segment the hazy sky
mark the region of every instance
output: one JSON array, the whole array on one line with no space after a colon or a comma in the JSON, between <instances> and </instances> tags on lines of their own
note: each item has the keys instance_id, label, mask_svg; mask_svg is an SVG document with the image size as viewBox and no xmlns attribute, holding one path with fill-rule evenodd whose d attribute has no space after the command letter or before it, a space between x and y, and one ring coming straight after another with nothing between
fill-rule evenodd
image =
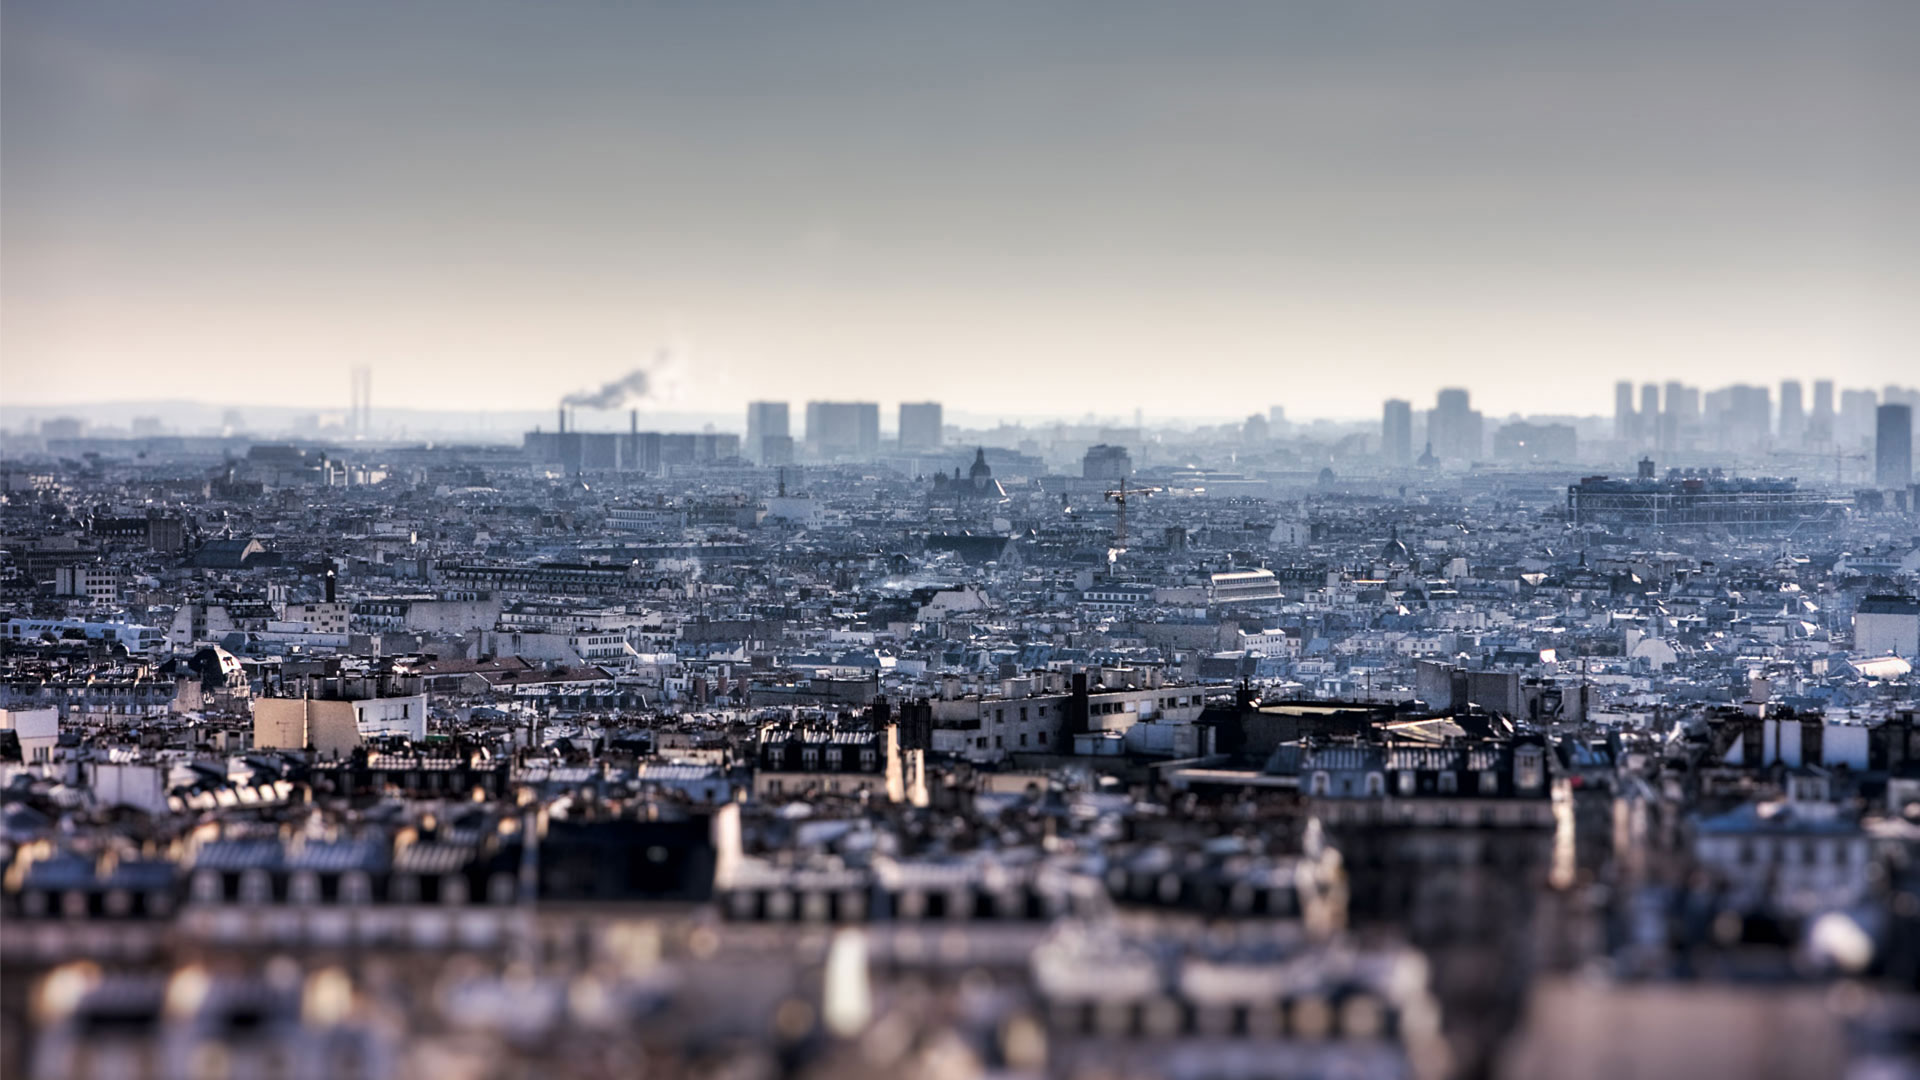
<instances>
[{"instance_id":1,"label":"hazy sky","mask_svg":"<svg viewBox=\"0 0 1920 1080\"><path fill-rule=\"evenodd\" d=\"M5 0L0 59L0 392L14 404L154 396L344 406L352 364L373 365L376 406L529 407L611 377L675 341L687 358L678 407L727 410L749 397L937 398L973 412L1233 415L1280 402L1295 414L1371 414L1391 394L1427 403L1438 385L1467 384L1488 410L1606 412L1613 377L1772 381L1786 375L1877 385L1920 373L1920 1L1754 0L1190 3L513 3Z\"/></svg>"}]
</instances>

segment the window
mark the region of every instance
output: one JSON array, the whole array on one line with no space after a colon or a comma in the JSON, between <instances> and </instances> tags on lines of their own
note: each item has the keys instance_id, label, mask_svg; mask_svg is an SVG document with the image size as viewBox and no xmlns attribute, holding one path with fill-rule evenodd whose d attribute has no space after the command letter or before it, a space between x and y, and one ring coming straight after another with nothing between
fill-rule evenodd
<instances>
[{"instance_id":1,"label":"window","mask_svg":"<svg viewBox=\"0 0 1920 1080\"><path fill-rule=\"evenodd\" d=\"M1366 794L1371 797L1383 796L1385 792L1385 780L1383 774L1376 772L1369 772L1366 778Z\"/></svg>"},{"instance_id":2,"label":"window","mask_svg":"<svg viewBox=\"0 0 1920 1080\"><path fill-rule=\"evenodd\" d=\"M1038 733L1037 740L1040 745L1047 745L1047 733L1043 731Z\"/></svg>"},{"instance_id":3,"label":"window","mask_svg":"<svg viewBox=\"0 0 1920 1080\"><path fill-rule=\"evenodd\" d=\"M1028 746L1028 735L1022 732L1019 736L1019 745L1023 747Z\"/></svg>"},{"instance_id":4,"label":"window","mask_svg":"<svg viewBox=\"0 0 1920 1080\"><path fill-rule=\"evenodd\" d=\"M1453 794L1457 792L1458 786L1458 776L1456 772L1449 770L1439 772L1439 791L1444 794Z\"/></svg>"},{"instance_id":5,"label":"window","mask_svg":"<svg viewBox=\"0 0 1920 1080\"><path fill-rule=\"evenodd\" d=\"M242 903L251 904L262 904L272 901L272 887L271 880L265 870L257 869L248 869L241 874L239 898Z\"/></svg>"},{"instance_id":6,"label":"window","mask_svg":"<svg viewBox=\"0 0 1920 1080\"><path fill-rule=\"evenodd\" d=\"M1310 782L1310 794L1316 796L1324 796L1328 794L1330 785L1330 778L1328 773L1324 771L1317 771L1312 774Z\"/></svg>"},{"instance_id":7,"label":"window","mask_svg":"<svg viewBox=\"0 0 1920 1080\"><path fill-rule=\"evenodd\" d=\"M1528 747L1515 752L1515 784L1522 790L1533 790L1542 784L1543 757L1539 749Z\"/></svg>"},{"instance_id":8,"label":"window","mask_svg":"<svg viewBox=\"0 0 1920 1080\"><path fill-rule=\"evenodd\" d=\"M1397 774L1398 792L1404 796L1409 796L1415 793L1417 784L1416 771L1409 769L1400 769Z\"/></svg>"},{"instance_id":9,"label":"window","mask_svg":"<svg viewBox=\"0 0 1920 1080\"><path fill-rule=\"evenodd\" d=\"M310 904L318 902L320 898L320 887L318 875L312 871L304 870L295 873L290 880L289 899L295 904Z\"/></svg>"},{"instance_id":10,"label":"window","mask_svg":"<svg viewBox=\"0 0 1920 1080\"><path fill-rule=\"evenodd\" d=\"M1479 771L1478 780L1478 789L1480 794L1485 795L1498 794L1498 778L1496 772L1490 769L1485 769Z\"/></svg>"}]
</instances>

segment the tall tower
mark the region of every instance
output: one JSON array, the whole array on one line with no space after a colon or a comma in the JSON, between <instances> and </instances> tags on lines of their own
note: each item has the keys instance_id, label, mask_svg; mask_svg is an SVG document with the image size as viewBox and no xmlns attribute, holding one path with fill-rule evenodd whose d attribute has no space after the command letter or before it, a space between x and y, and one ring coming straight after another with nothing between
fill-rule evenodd
<instances>
[{"instance_id":1,"label":"tall tower","mask_svg":"<svg viewBox=\"0 0 1920 1080\"><path fill-rule=\"evenodd\" d=\"M1469 393L1466 389L1448 388L1438 391L1435 408L1429 413L1428 436L1434 452L1441 460L1463 465L1471 463L1483 452L1483 414L1471 409ZM1628 387L1629 405L1631 396L1631 384L1622 384Z\"/></svg>"},{"instance_id":2,"label":"tall tower","mask_svg":"<svg viewBox=\"0 0 1920 1080\"><path fill-rule=\"evenodd\" d=\"M1384 402L1382 426L1382 454L1384 462L1388 468L1406 468L1412 464L1412 412L1410 403L1404 400L1391 399Z\"/></svg>"},{"instance_id":3,"label":"tall tower","mask_svg":"<svg viewBox=\"0 0 1920 1080\"><path fill-rule=\"evenodd\" d=\"M1835 411L1834 384L1832 380L1816 380L1813 386L1813 405L1808 422L1807 437L1810 444L1821 445L1831 443L1835 434Z\"/></svg>"},{"instance_id":4,"label":"tall tower","mask_svg":"<svg viewBox=\"0 0 1920 1080\"><path fill-rule=\"evenodd\" d=\"M1801 383L1796 380L1785 380L1780 385L1778 436L1781 445L1790 449L1797 449L1804 443L1806 435L1806 417L1804 409Z\"/></svg>"},{"instance_id":5,"label":"tall tower","mask_svg":"<svg viewBox=\"0 0 1920 1080\"><path fill-rule=\"evenodd\" d=\"M1635 415L1634 402L1634 385L1629 381L1624 380L1616 382L1615 389L1614 427L1616 439L1629 440L1633 437Z\"/></svg>"},{"instance_id":6,"label":"tall tower","mask_svg":"<svg viewBox=\"0 0 1920 1080\"><path fill-rule=\"evenodd\" d=\"M1882 404L1876 409L1875 472L1875 486L1882 489L1904 489L1912 483L1912 459L1913 451L1912 408L1904 404Z\"/></svg>"},{"instance_id":7,"label":"tall tower","mask_svg":"<svg viewBox=\"0 0 1920 1080\"><path fill-rule=\"evenodd\" d=\"M745 454L749 459L761 464L768 464L767 439L784 440L790 437L789 403L761 401L748 404Z\"/></svg>"}]
</instances>

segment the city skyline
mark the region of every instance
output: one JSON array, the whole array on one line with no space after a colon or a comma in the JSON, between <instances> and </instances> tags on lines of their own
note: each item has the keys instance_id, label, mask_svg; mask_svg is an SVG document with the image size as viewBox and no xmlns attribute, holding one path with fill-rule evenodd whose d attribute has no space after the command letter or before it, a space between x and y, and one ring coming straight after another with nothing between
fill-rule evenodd
<instances>
[{"instance_id":1,"label":"city skyline","mask_svg":"<svg viewBox=\"0 0 1920 1080\"><path fill-rule=\"evenodd\" d=\"M1897 381L1868 386L1844 385L1833 380L1790 377L1772 385L1743 382L1705 386L1671 378L1662 383L1614 380L1611 409L1474 410L1492 419L1531 418L1614 424L1617 436L1633 439L1640 433L1622 430L1622 392L1629 392L1628 412L1635 416L1673 412L1696 416L1713 413L1717 395L1734 394L1767 405L1769 431L1797 440L1817 433L1811 425L1822 416L1830 423L1866 401L1910 401L1920 392ZM483 427L517 423L529 416L553 415L553 410L540 408L440 409L412 404L375 403L371 387L372 368L353 368L345 404L309 398L294 406L258 400L168 399L121 399L91 402L0 402L0 429L69 415L94 424L105 413L109 425L140 413L206 413L214 410L340 417L345 428L366 431L375 411L416 416L467 417ZM954 409L908 390L895 390L901 396L853 395L856 400L880 408L880 430L897 433L896 410L927 406L945 410L961 427L1100 422L1185 426L1241 422L1265 409L1249 405L1213 413L1148 412L1143 406L1082 412ZM800 408L823 399L759 395L711 408L678 407L639 395L630 401L576 403L582 395L570 394L557 400L574 420L585 414L581 429L624 430L635 411L651 424L715 424L752 433L751 412L761 403ZM1317 414L1280 401L1270 406L1291 422L1347 424L1378 423L1381 404L1404 403L1423 418L1452 391L1463 391L1476 407L1485 401L1477 387L1455 385L1436 388L1427 402L1391 396L1375 401L1370 412ZM1811 407L1795 394L1813 393ZM1677 392L1683 396L1678 406L1667 404Z\"/></svg>"},{"instance_id":2,"label":"city skyline","mask_svg":"<svg viewBox=\"0 0 1920 1080\"><path fill-rule=\"evenodd\" d=\"M0 0L0 1077L791 1080L1920 1078L1920 267L1920 0L1540 0L899 2Z\"/></svg>"}]
</instances>

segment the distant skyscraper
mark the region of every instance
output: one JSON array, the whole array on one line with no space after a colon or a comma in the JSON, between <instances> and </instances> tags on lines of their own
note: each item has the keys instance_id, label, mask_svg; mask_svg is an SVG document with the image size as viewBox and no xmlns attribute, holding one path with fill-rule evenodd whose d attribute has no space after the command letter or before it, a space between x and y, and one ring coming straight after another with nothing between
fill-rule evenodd
<instances>
[{"instance_id":1,"label":"distant skyscraper","mask_svg":"<svg viewBox=\"0 0 1920 1080\"><path fill-rule=\"evenodd\" d=\"M1688 386L1678 381L1668 381L1664 388L1664 406L1660 420L1659 448L1669 451L1679 449L1696 434L1700 410L1700 390L1696 387Z\"/></svg>"},{"instance_id":2,"label":"distant skyscraper","mask_svg":"<svg viewBox=\"0 0 1920 1080\"><path fill-rule=\"evenodd\" d=\"M1904 489L1912 483L1912 456L1913 452L1912 407L1902 404L1887 404L1878 406L1876 414L1875 460L1876 464L1875 481L1877 487L1883 489Z\"/></svg>"},{"instance_id":3,"label":"distant skyscraper","mask_svg":"<svg viewBox=\"0 0 1920 1080\"><path fill-rule=\"evenodd\" d=\"M1101 444L1089 448L1083 458L1083 478L1107 481L1123 480L1132 473L1132 465L1130 455L1124 446Z\"/></svg>"},{"instance_id":4,"label":"distant skyscraper","mask_svg":"<svg viewBox=\"0 0 1920 1080\"><path fill-rule=\"evenodd\" d=\"M1650 445L1657 439L1660 410L1660 390L1658 384L1648 383L1640 387L1640 406L1634 425L1636 438L1642 445Z\"/></svg>"},{"instance_id":5,"label":"distant skyscraper","mask_svg":"<svg viewBox=\"0 0 1920 1080\"><path fill-rule=\"evenodd\" d=\"M1616 383L1615 392L1615 414L1614 429L1616 439L1629 440L1633 437L1635 423L1634 390L1633 383L1623 380Z\"/></svg>"},{"instance_id":6,"label":"distant skyscraper","mask_svg":"<svg viewBox=\"0 0 1920 1080\"><path fill-rule=\"evenodd\" d=\"M1796 380L1786 380L1781 383L1780 391L1778 435L1781 446L1796 450L1804 444L1806 435L1806 419L1803 404L1801 383Z\"/></svg>"},{"instance_id":7,"label":"distant skyscraper","mask_svg":"<svg viewBox=\"0 0 1920 1080\"><path fill-rule=\"evenodd\" d=\"M1428 435L1434 454L1443 462L1465 465L1480 457L1484 446L1483 419L1480 413L1471 409L1468 390L1451 388L1441 390L1437 395L1436 406L1429 415ZM1628 407L1631 416L1631 384L1621 384L1627 387Z\"/></svg>"},{"instance_id":8,"label":"distant skyscraper","mask_svg":"<svg viewBox=\"0 0 1920 1080\"><path fill-rule=\"evenodd\" d=\"M849 456L870 458L877 452L879 444L878 404L865 402L809 402L807 406L806 442L813 455L827 458Z\"/></svg>"},{"instance_id":9,"label":"distant skyscraper","mask_svg":"<svg viewBox=\"0 0 1920 1080\"><path fill-rule=\"evenodd\" d=\"M748 404L747 421L746 453L753 461L763 464L776 464L780 462L770 461L766 448L768 439L790 439L789 403L761 401Z\"/></svg>"},{"instance_id":10,"label":"distant skyscraper","mask_svg":"<svg viewBox=\"0 0 1920 1080\"><path fill-rule=\"evenodd\" d=\"M1765 450L1770 441L1772 426L1771 394L1767 387L1744 385L1731 386L1725 390L1724 408L1719 417L1720 448L1737 453L1755 453Z\"/></svg>"},{"instance_id":11,"label":"distant skyscraper","mask_svg":"<svg viewBox=\"0 0 1920 1080\"><path fill-rule=\"evenodd\" d=\"M1406 468L1412 464L1412 410L1409 402L1398 399L1390 399L1384 403L1382 427L1382 454L1384 463L1391 468Z\"/></svg>"},{"instance_id":12,"label":"distant skyscraper","mask_svg":"<svg viewBox=\"0 0 1920 1080\"><path fill-rule=\"evenodd\" d=\"M1870 389L1842 390L1835 434L1837 444L1849 450L1857 450L1865 441L1873 436L1875 428L1875 411L1878 401L1876 392Z\"/></svg>"},{"instance_id":13,"label":"distant skyscraper","mask_svg":"<svg viewBox=\"0 0 1920 1080\"><path fill-rule=\"evenodd\" d=\"M1808 423L1807 439L1810 444L1823 445L1832 442L1835 434L1834 383L1830 380L1817 380L1813 385L1813 404Z\"/></svg>"},{"instance_id":14,"label":"distant skyscraper","mask_svg":"<svg viewBox=\"0 0 1920 1080\"><path fill-rule=\"evenodd\" d=\"M931 449L940 447L943 443L943 410L940 403L902 403L899 407L898 418L899 442L901 450Z\"/></svg>"}]
</instances>

